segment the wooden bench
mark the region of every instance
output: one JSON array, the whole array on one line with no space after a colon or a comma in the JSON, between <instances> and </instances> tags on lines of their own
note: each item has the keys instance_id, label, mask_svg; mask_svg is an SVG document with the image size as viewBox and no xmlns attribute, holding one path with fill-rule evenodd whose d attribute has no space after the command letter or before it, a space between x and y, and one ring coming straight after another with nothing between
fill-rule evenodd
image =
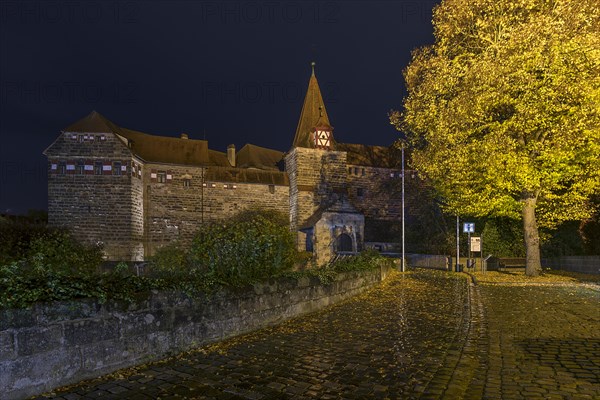
<instances>
[{"instance_id":1,"label":"wooden bench","mask_svg":"<svg viewBox=\"0 0 600 400\"><path fill-rule=\"evenodd\" d=\"M505 270L509 270L514 271L518 269L525 269L526 265L526 258L498 258L498 270L500 271Z\"/></svg>"}]
</instances>

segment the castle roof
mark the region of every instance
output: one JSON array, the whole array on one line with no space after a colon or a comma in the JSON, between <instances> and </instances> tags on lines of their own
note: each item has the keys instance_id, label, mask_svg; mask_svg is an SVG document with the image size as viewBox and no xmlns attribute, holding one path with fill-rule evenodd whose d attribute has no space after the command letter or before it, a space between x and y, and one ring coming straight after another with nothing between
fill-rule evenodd
<instances>
[{"instance_id":1,"label":"castle roof","mask_svg":"<svg viewBox=\"0 0 600 400\"><path fill-rule=\"evenodd\" d=\"M392 146L388 147L359 144L337 143L336 148L337 151L345 151L347 154L347 163L349 164L361 166L368 166L378 168L399 168L401 160L397 150Z\"/></svg>"},{"instance_id":2,"label":"castle roof","mask_svg":"<svg viewBox=\"0 0 600 400\"><path fill-rule=\"evenodd\" d=\"M153 135L121 127L115 124L96 111L92 111L89 115L72 124L63 130L63 132L86 133L112 133L118 135L129 147L135 155L148 162L156 162L189 165L210 165L211 161L208 150L208 142L203 140L184 139L178 138Z\"/></svg>"},{"instance_id":3,"label":"castle roof","mask_svg":"<svg viewBox=\"0 0 600 400\"><path fill-rule=\"evenodd\" d=\"M65 128L62 132L87 133L114 133L115 129L118 129L119 127L94 110L88 115Z\"/></svg>"},{"instance_id":4,"label":"castle roof","mask_svg":"<svg viewBox=\"0 0 600 400\"><path fill-rule=\"evenodd\" d=\"M186 139L153 135L121 127L115 124L96 111L92 111L90 114L65 128L62 132L83 133L112 133L118 135L129 147L135 155L148 162L154 162L185 165L197 165L226 167L230 166L227 156L224 152L215 151L208 148L208 142L204 140ZM269 149L250 144L246 144L238 153L236 163L239 168L254 168L264 170L279 170L277 163L283 159L283 152ZM266 178L270 182L272 178Z\"/></svg>"},{"instance_id":5,"label":"castle roof","mask_svg":"<svg viewBox=\"0 0 600 400\"><path fill-rule=\"evenodd\" d=\"M317 126L331 127L317 79L314 73L314 62L313 64L313 70L310 78L308 87L294 139L293 143L293 147L297 147L314 148L310 135L313 128ZM336 144L332 141L334 146Z\"/></svg>"},{"instance_id":6,"label":"castle roof","mask_svg":"<svg viewBox=\"0 0 600 400\"><path fill-rule=\"evenodd\" d=\"M284 153L279 151L265 148L250 144L245 144L239 151L236 156L236 165L240 168L248 168L269 169L278 170L280 169L278 164L283 160Z\"/></svg>"}]
</instances>

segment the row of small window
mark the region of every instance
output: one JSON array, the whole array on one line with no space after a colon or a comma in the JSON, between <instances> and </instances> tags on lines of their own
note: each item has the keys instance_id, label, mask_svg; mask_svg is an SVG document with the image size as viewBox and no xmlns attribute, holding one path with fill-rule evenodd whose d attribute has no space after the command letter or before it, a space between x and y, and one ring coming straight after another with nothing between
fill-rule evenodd
<instances>
[{"instance_id":1,"label":"row of small window","mask_svg":"<svg viewBox=\"0 0 600 400\"><path fill-rule=\"evenodd\" d=\"M351 175L360 176L365 176L366 174L365 168L353 167L349 167L347 172ZM390 177L393 178L400 178L402 177L402 173L400 172L390 172ZM414 178L414 172L412 177Z\"/></svg>"},{"instance_id":2,"label":"row of small window","mask_svg":"<svg viewBox=\"0 0 600 400\"><path fill-rule=\"evenodd\" d=\"M353 167L349 167L348 169L348 173L351 175L361 176L365 176L366 174L365 168Z\"/></svg>"},{"instance_id":3,"label":"row of small window","mask_svg":"<svg viewBox=\"0 0 600 400\"><path fill-rule=\"evenodd\" d=\"M127 165L125 165L119 161L115 161L109 164L105 162L86 163L82 160L74 163L63 162L53 163L51 165L51 172L61 175L69 174L82 175L86 174L101 175L124 175L127 171Z\"/></svg>"},{"instance_id":4,"label":"row of small window","mask_svg":"<svg viewBox=\"0 0 600 400\"><path fill-rule=\"evenodd\" d=\"M151 181L158 183L171 183L173 179L173 175L171 171L151 170ZM202 185L203 188L214 188L221 187L225 189L229 189L233 190L239 187L235 184L229 183L223 184L219 184L212 182L203 182ZM192 188L192 179L188 178L183 178L182 180L184 188ZM275 185L268 185L270 194L275 194Z\"/></svg>"},{"instance_id":5,"label":"row of small window","mask_svg":"<svg viewBox=\"0 0 600 400\"><path fill-rule=\"evenodd\" d=\"M82 134L77 134L67 133L67 137L70 137L71 140L74 140L81 143L86 142L103 141L107 140L105 135Z\"/></svg>"}]
</instances>

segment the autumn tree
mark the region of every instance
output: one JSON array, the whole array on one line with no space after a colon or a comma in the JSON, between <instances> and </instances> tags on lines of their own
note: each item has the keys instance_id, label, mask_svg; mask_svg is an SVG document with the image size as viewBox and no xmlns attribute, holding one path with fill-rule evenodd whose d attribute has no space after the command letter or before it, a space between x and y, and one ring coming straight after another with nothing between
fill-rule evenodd
<instances>
[{"instance_id":1,"label":"autumn tree","mask_svg":"<svg viewBox=\"0 0 600 400\"><path fill-rule=\"evenodd\" d=\"M434 44L414 51L411 62L404 72L408 93L402 110L391 114L392 123L405 132L412 151L412 166L423 174L440 193L448 211L461 215L521 218L523 222L528 275L535 276L541 271L538 226L554 227L561 222L589 217L590 209L587 199L600 188L600 3L595 0L444 0L434 10Z\"/></svg>"}]
</instances>

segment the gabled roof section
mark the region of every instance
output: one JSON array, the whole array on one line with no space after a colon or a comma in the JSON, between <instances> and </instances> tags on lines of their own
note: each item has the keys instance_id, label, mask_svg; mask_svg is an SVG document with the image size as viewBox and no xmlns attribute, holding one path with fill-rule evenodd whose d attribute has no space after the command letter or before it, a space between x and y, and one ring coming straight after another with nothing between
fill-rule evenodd
<instances>
[{"instance_id":1,"label":"gabled roof section","mask_svg":"<svg viewBox=\"0 0 600 400\"><path fill-rule=\"evenodd\" d=\"M283 160L284 153L279 151L265 148L250 144L245 144L236 155L236 165L240 168L255 168L263 170L280 170L279 163Z\"/></svg>"},{"instance_id":2,"label":"gabled roof section","mask_svg":"<svg viewBox=\"0 0 600 400\"><path fill-rule=\"evenodd\" d=\"M400 167L400 163L401 159L397 149L392 146L388 147L380 146L375 146L359 144L337 143L336 150L341 151L345 151L347 154L347 163L353 165L366 166L370 167L395 169Z\"/></svg>"},{"instance_id":3,"label":"gabled roof section","mask_svg":"<svg viewBox=\"0 0 600 400\"><path fill-rule=\"evenodd\" d=\"M72 124L63 130L63 132L84 133L115 133L115 129L118 127L99 113L94 110L89 114L85 117Z\"/></svg>"},{"instance_id":4,"label":"gabled roof section","mask_svg":"<svg viewBox=\"0 0 600 400\"><path fill-rule=\"evenodd\" d=\"M317 126L322 126L331 127L317 79L314 73L314 62L313 67L301 113L293 143L293 147L315 148L310 138L310 134L313 128ZM335 144L332 139L333 144Z\"/></svg>"},{"instance_id":5,"label":"gabled roof section","mask_svg":"<svg viewBox=\"0 0 600 400\"><path fill-rule=\"evenodd\" d=\"M135 155L148 162L168 163L186 165L212 165L208 149L208 142L203 140L184 139L172 137L158 136L120 127L109 120L96 111L92 111L90 114L64 129L63 132L84 133L112 133L116 135L128 146ZM218 157L212 157L212 161L218 161Z\"/></svg>"},{"instance_id":6,"label":"gabled roof section","mask_svg":"<svg viewBox=\"0 0 600 400\"><path fill-rule=\"evenodd\" d=\"M230 167L230 165L226 153L213 150L209 149L208 152L210 164L211 165L223 167Z\"/></svg>"},{"instance_id":7,"label":"gabled roof section","mask_svg":"<svg viewBox=\"0 0 600 400\"><path fill-rule=\"evenodd\" d=\"M188 165L211 165L208 149L208 142L203 140L185 139L152 135L124 128L120 128L117 134L127 139L133 152L145 161L152 162L166 163Z\"/></svg>"}]
</instances>

